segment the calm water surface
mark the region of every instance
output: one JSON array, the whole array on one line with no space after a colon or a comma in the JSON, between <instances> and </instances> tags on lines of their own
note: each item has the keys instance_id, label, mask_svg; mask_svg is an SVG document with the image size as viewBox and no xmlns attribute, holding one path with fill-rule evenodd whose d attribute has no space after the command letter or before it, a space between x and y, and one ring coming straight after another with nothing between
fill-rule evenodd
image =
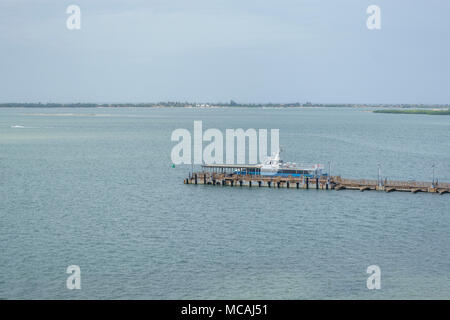
<instances>
[{"instance_id":1,"label":"calm water surface","mask_svg":"<svg viewBox=\"0 0 450 320\"><path fill-rule=\"evenodd\" d=\"M178 128L193 129L193 120L203 120L203 128L279 128L285 159L294 162L333 163L333 173L346 177L377 179L377 163L381 164L383 176L393 179L430 181L434 162L436 178L450 182L450 116L372 114L366 111L350 109L261 109L235 108L213 109L131 109L0 109L0 298L37 299L89 299L98 298L121 299L272 299L355 298L370 299L437 298L450 299L450 195L340 191L258 189L184 185L182 181L190 170L189 166L171 167L170 152L174 144L170 140L171 131ZM81 266L82 290L66 290L66 267L72 264ZM366 267L373 264L379 265L382 272L382 290L366 289Z\"/></svg>"}]
</instances>

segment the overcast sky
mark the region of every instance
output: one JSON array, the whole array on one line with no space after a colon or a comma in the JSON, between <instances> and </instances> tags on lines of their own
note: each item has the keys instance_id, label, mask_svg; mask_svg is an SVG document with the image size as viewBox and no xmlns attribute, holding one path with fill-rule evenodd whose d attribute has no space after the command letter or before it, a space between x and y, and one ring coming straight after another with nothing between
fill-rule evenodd
<instances>
[{"instance_id":1,"label":"overcast sky","mask_svg":"<svg viewBox=\"0 0 450 320\"><path fill-rule=\"evenodd\" d=\"M310 101L320 103L450 103L450 1L442 0L168 0L0 0L0 102L135 102L180 101L227 102L232 99L238 102L301 102ZM366 9L371 3L381 7L381 30L368 30L366 26ZM81 8L81 30L68 30L66 8L73 3Z\"/></svg>"}]
</instances>

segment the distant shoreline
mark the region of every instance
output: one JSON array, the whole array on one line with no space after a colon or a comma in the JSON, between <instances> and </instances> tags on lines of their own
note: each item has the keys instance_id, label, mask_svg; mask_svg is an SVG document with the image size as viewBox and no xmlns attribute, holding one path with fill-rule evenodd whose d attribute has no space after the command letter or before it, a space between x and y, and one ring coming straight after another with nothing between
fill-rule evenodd
<instances>
[{"instance_id":1,"label":"distant shoreline","mask_svg":"<svg viewBox=\"0 0 450 320\"><path fill-rule=\"evenodd\" d=\"M240 104L233 101L229 103L202 103L180 102L137 103L98 104L94 103L0 103L0 108L213 108L236 107L259 108L263 107L270 108L387 108L389 109L377 110L373 112L382 113L421 113L416 108L425 109L444 109L448 110L450 105L446 105L400 104L329 104L301 103L256 103ZM405 110L391 110L394 108L400 108ZM436 111L440 112L440 110L431 110Z\"/></svg>"},{"instance_id":2,"label":"distant shoreline","mask_svg":"<svg viewBox=\"0 0 450 320\"><path fill-rule=\"evenodd\" d=\"M375 110L372 112L376 113L380 113L399 114L418 114L437 115L450 115L450 111L449 109L445 110L421 110L417 109L403 110L397 110L399 109L393 110L388 109L384 109L382 110Z\"/></svg>"}]
</instances>

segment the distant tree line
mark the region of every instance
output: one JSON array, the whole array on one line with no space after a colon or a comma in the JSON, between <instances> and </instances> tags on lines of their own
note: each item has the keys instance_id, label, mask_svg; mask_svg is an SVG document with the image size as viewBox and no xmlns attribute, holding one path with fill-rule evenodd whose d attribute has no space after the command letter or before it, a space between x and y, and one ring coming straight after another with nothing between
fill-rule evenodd
<instances>
[{"instance_id":1,"label":"distant tree line","mask_svg":"<svg viewBox=\"0 0 450 320\"><path fill-rule=\"evenodd\" d=\"M98 107L109 108L121 107L119 108L134 107L213 107L334 107L338 108L343 107L373 107L396 108L441 108L450 107L450 105L429 105L417 104L419 105L403 104L392 105L386 104L318 104L309 102L303 103L298 102L288 103L238 103L232 100L226 103L210 102L203 102L199 103L195 102L183 102L171 101L151 103L116 103L108 104L86 103L0 103L0 108L94 108Z\"/></svg>"},{"instance_id":2,"label":"distant tree line","mask_svg":"<svg viewBox=\"0 0 450 320\"><path fill-rule=\"evenodd\" d=\"M423 110L415 109L399 110L385 109L383 110L376 110L372 112L377 113L381 113L400 114L418 114L437 115L450 115L450 110Z\"/></svg>"}]
</instances>

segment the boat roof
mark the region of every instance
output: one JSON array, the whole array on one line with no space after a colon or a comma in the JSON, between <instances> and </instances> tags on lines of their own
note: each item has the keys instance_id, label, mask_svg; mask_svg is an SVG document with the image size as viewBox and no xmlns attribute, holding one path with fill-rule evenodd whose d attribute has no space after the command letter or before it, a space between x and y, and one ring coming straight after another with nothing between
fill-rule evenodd
<instances>
[{"instance_id":1,"label":"boat roof","mask_svg":"<svg viewBox=\"0 0 450 320\"><path fill-rule=\"evenodd\" d=\"M249 165L225 164L205 164L201 166L205 168L223 168L244 169L257 169L261 167L261 165Z\"/></svg>"}]
</instances>

